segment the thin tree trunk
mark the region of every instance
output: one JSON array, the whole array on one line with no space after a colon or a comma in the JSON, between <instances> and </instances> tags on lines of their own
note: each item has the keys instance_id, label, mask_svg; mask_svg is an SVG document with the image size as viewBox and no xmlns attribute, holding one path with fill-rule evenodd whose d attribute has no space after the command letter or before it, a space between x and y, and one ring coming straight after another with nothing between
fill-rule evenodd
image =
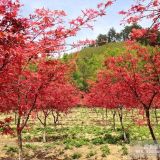
<instances>
[{"instance_id":1,"label":"thin tree trunk","mask_svg":"<svg viewBox=\"0 0 160 160\"><path fill-rule=\"evenodd\" d=\"M133 118L134 115L134 110L132 108L131 112Z\"/></svg>"},{"instance_id":2,"label":"thin tree trunk","mask_svg":"<svg viewBox=\"0 0 160 160\"><path fill-rule=\"evenodd\" d=\"M127 136L125 130L123 122L123 114L122 107L120 107L120 111L117 113L119 113L119 117L121 126L123 133L123 137L125 142L128 142Z\"/></svg>"},{"instance_id":3,"label":"thin tree trunk","mask_svg":"<svg viewBox=\"0 0 160 160\"><path fill-rule=\"evenodd\" d=\"M107 107L105 110L105 117L106 127L107 125L108 113Z\"/></svg>"},{"instance_id":4,"label":"thin tree trunk","mask_svg":"<svg viewBox=\"0 0 160 160\"><path fill-rule=\"evenodd\" d=\"M14 120L16 126L17 123L17 113L15 111L15 115Z\"/></svg>"},{"instance_id":5,"label":"thin tree trunk","mask_svg":"<svg viewBox=\"0 0 160 160\"><path fill-rule=\"evenodd\" d=\"M116 125L115 119L116 113L116 111L114 109L112 113L113 115L113 128L115 131L116 127L115 128Z\"/></svg>"},{"instance_id":6,"label":"thin tree trunk","mask_svg":"<svg viewBox=\"0 0 160 160\"><path fill-rule=\"evenodd\" d=\"M22 142L22 135L20 131L17 136L18 136L18 140L19 154L19 160L22 160L23 159L23 155Z\"/></svg>"},{"instance_id":7,"label":"thin tree trunk","mask_svg":"<svg viewBox=\"0 0 160 160\"><path fill-rule=\"evenodd\" d=\"M159 144L158 143L153 130L150 119L150 112L148 108L145 108L145 112L147 120L147 123L150 133L155 144Z\"/></svg>"},{"instance_id":8,"label":"thin tree trunk","mask_svg":"<svg viewBox=\"0 0 160 160\"><path fill-rule=\"evenodd\" d=\"M43 143L46 143L47 142L46 137L46 122L44 122L44 126L43 130L44 128L43 133Z\"/></svg>"},{"instance_id":9,"label":"thin tree trunk","mask_svg":"<svg viewBox=\"0 0 160 160\"><path fill-rule=\"evenodd\" d=\"M150 117L150 113L149 108L145 108L145 111L147 120L147 124L151 135L153 140L154 144L157 145L157 160L160 160L160 153L159 152L160 150L157 139L156 138L151 124Z\"/></svg>"},{"instance_id":10,"label":"thin tree trunk","mask_svg":"<svg viewBox=\"0 0 160 160\"><path fill-rule=\"evenodd\" d=\"M106 121L107 121L108 115L108 111L106 107L106 115L105 113L106 117Z\"/></svg>"},{"instance_id":11,"label":"thin tree trunk","mask_svg":"<svg viewBox=\"0 0 160 160\"><path fill-rule=\"evenodd\" d=\"M17 135L18 141L19 155L19 160L22 160L23 159L23 155L22 142L22 131L20 126L21 118L22 117L18 116L17 123Z\"/></svg>"},{"instance_id":12,"label":"thin tree trunk","mask_svg":"<svg viewBox=\"0 0 160 160\"><path fill-rule=\"evenodd\" d=\"M40 122L43 126L43 143L47 142L46 137L46 130L47 122L47 118L49 114L45 114L45 112L43 112L44 114L44 120L42 121L37 112L37 117Z\"/></svg>"},{"instance_id":13,"label":"thin tree trunk","mask_svg":"<svg viewBox=\"0 0 160 160\"><path fill-rule=\"evenodd\" d=\"M102 122L103 124L105 119L104 115L104 111L103 108L101 113L102 117Z\"/></svg>"},{"instance_id":14,"label":"thin tree trunk","mask_svg":"<svg viewBox=\"0 0 160 160\"><path fill-rule=\"evenodd\" d=\"M59 123L59 115L58 110L55 115L53 111L52 110L52 114L54 121L54 125L56 129L57 125L58 121Z\"/></svg>"},{"instance_id":15,"label":"thin tree trunk","mask_svg":"<svg viewBox=\"0 0 160 160\"><path fill-rule=\"evenodd\" d=\"M158 124L158 117L157 115L157 111L156 107L154 111L156 122L157 126Z\"/></svg>"}]
</instances>

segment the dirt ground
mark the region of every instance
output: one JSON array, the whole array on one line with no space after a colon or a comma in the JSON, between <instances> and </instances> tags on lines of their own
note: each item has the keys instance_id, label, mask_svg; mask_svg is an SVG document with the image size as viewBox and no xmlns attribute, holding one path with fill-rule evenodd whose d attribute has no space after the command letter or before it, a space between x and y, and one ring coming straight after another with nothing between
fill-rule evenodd
<instances>
[{"instance_id":1,"label":"dirt ground","mask_svg":"<svg viewBox=\"0 0 160 160\"><path fill-rule=\"evenodd\" d=\"M112 131L112 116L111 112L106 116L105 110L95 110L84 108L76 108L71 110L67 115L62 113L60 118L59 123L56 128L53 124L53 118L50 116L48 120L47 137L47 142L45 143L42 142L43 127L37 119L30 119L28 124L27 129L24 130L23 137L24 160L71 160L73 159L86 160L134 160L129 156L130 150L130 145L123 142L123 140L119 138L121 133L120 131L120 125L118 115L116 117L116 131ZM17 140L16 135L12 136L2 135L0 139L0 160L14 160L18 159L18 155ZM131 124L126 115L124 120L125 122L125 127L129 128ZM150 160L155 158L147 157ZM14 123L12 127L15 127Z\"/></svg>"}]
</instances>

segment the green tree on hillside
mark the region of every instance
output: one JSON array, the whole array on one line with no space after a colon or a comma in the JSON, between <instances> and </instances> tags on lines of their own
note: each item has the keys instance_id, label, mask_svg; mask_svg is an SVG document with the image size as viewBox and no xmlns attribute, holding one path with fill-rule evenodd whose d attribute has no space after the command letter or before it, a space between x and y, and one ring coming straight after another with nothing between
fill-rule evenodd
<instances>
[{"instance_id":1,"label":"green tree on hillside","mask_svg":"<svg viewBox=\"0 0 160 160\"><path fill-rule=\"evenodd\" d=\"M107 35L108 39L108 43L113 42L117 41L116 40L116 34L117 34L115 29L113 28L112 28L108 31Z\"/></svg>"},{"instance_id":2,"label":"green tree on hillside","mask_svg":"<svg viewBox=\"0 0 160 160\"><path fill-rule=\"evenodd\" d=\"M129 39L129 35L134 27L135 29L139 29L143 28L139 25L135 23L135 24L129 26L125 26L125 28L121 31L121 35L124 42L125 41L128 39Z\"/></svg>"},{"instance_id":3,"label":"green tree on hillside","mask_svg":"<svg viewBox=\"0 0 160 160\"><path fill-rule=\"evenodd\" d=\"M107 35L103 34L99 34L96 41L96 44L99 46L106 44L107 40Z\"/></svg>"}]
</instances>

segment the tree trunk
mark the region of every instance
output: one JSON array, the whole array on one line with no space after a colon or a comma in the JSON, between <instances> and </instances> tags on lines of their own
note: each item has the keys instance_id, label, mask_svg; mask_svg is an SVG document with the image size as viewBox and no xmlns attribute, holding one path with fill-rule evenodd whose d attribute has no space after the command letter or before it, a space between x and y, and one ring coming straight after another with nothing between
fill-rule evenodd
<instances>
[{"instance_id":1,"label":"tree trunk","mask_svg":"<svg viewBox=\"0 0 160 160\"><path fill-rule=\"evenodd\" d=\"M107 107L105 111L105 115L106 121L105 119L106 122L106 126L107 124L108 112Z\"/></svg>"},{"instance_id":2,"label":"tree trunk","mask_svg":"<svg viewBox=\"0 0 160 160\"><path fill-rule=\"evenodd\" d=\"M115 128L116 125L115 119L116 113L115 109L112 113L113 115L113 128L115 131L116 127Z\"/></svg>"},{"instance_id":3,"label":"tree trunk","mask_svg":"<svg viewBox=\"0 0 160 160\"><path fill-rule=\"evenodd\" d=\"M44 124L43 137L43 143L46 143L47 142L46 137L46 123Z\"/></svg>"},{"instance_id":4,"label":"tree trunk","mask_svg":"<svg viewBox=\"0 0 160 160\"><path fill-rule=\"evenodd\" d=\"M15 115L14 120L16 126L17 123L17 113L15 111Z\"/></svg>"},{"instance_id":5,"label":"tree trunk","mask_svg":"<svg viewBox=\"0 0 160 160\"><path fill-rule=\"evenodd\" d=\"M44 120L42 121L37 112L37 117L41 124L42 124L43 128L43 137L42 135L43 139L43 143L47 142L46 137L46 132L47 122L47 118L49 114L46 113L45 115L45 112L43 112L44 114Z\"/></svg>"},{"instance_id":6,"label":"tree trunk","mask_svg":"<svg viewBox=\"0 0 160 160\"><path fill-rule=\"evenodd\" d=\"M101 113L102 117L102 123L104 123L105 119L104 114L104 110L103 108Z\"/></svg>"},{"instance_id":7,"label":"tree trunk","mask_svg":"<svg viewBox=\"0 0 160 160\"><path fill-rule=\"evenodd\" d=\"M108 115L108 111L106 107L106 115L105 113L106 117L106 121L107 121Z\"/></svg>"},{"instance_id":8,"label":"tree trunk","mask_svg":"<svg viewBox=\"0 0 160 160\"><path fill-rule=\"evenodd\" d=\"M158 144L158 143L153 130L150 119L150 112L148 108L145 108L145 110L147 122L148 127L151 135L154 142L154 144Z\"/></svg>"},{"instance_id":9,"label":"tree trunk","mask_svg":"<svg viewBox=\"0 0 160 160\"><path fill-rule=\"evenodd\" d=\"M123 123L123 116L122 107L120 107L119 116L121 126L123 133L123 137L125 142L128 142L127 136L125 130Z\"/></svg>"},{"instance_id":10,"label":"tree trunk","mask_svg":"<svg viewBox=\"0 0 160 160\"><path fill-rule=\"evenodd\" d=\"M43 128L44 126L43 130L44 128L43 133L43 143L46 143L47 139L46 141L46 132L47 120L47 115L43 115L46 117L44 117Z\"/></svg>"},{"instance_id":11,"label":"tree trunk","mask_svg":"<svg viewBox=\"0 0 160 160\"><path fill-rule=\"evenodd\" d=\"M19 156L19 160L22 160L23 159L23 155L22 142L22 129L20 125L21 123L21 117L22 116L18 115L17 122L17 134L18 142Z\"/></svg>"},{"instance_id":12,"label":"tree trunk","mask_svg":"<svg viewBox=\"0 0 160 160\"><path fill-rule=\"evenodd\" d=\"M18 137L18 141L19 155L19 160L22 160L23 159L23 155L22 142L22 136L21 131L18 131L17 135Z\"/></svg>"},{"instance_id":13,"label":"tree trunk","mask_svg":"<svg viewBox=\"0 0 160 160\"><path fill-rule=\"evenodd\" d=\"M134 115L134 110L132 108L131 112L133 118Z\"/></svg>"},{"instance_id":14,"label":"tree trunk","mask_svg":"<svg viewBox=\"0 0 160 160\"><path fill-rule=\"evenodd\" d=\"M54 125L56 129L57 125L58 121L59 123L59 112L57 110L55 115L53 111L52 110L52 114L54 121Z\"/></svg>"},{"instance_id":15,"label":"tree trunk","mask_svg":"<svg viewBox=\"0 0 160 160\"><path fill-rule=\"evenodd\" d=\"M150 113L149 108L145 108L145 111L147 120L147 124L151 135L153 140L154 144L157 145L157 160L160 160L160 153L159 152L160 150L157 139L156 138L151 124L150 117Z\"/></svg>"},{"instance_id":16,"label":"tree trunk","mask_svg":"<svg viewBox=\"0 0 160 160\"><path fill-rule=\"evenodd\" d=\"M158 126L158 118L157 114L157 110L156 107L154 111L156 123Z\"/></svg>"}]
</instances>

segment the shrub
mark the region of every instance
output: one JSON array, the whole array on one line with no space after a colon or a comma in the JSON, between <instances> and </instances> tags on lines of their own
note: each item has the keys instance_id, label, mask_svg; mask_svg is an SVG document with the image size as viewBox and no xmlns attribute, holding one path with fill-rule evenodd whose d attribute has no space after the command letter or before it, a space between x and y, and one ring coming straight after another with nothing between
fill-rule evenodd
<instances>
[{"instance_id":1,"label":"shrub","mask_svg":"<svg viewBox=\"0 0 160 160\"><path fill-rule=\"evenodd\" d=\"M5 151L6 149L6 153L9 154L18 153L18 148L17 147L9 146L6 145L4 148Z\"/></svg>"},{"instance_id":2,"label":"shrub","mask_svg":"<svg viewBox=\"0 0 160 160\"><path fill-rule=\"evenodd\" d=\"M105 141L103 137L97 137L93 139L92 138L92 142L94 145L101 144L105 144Z\"/></svg>"},{"instance_id":3,"label":"shrub","mask_svg":"<svg viewBox=\"0 0 160 160\"><path fill-rule=\"evenodd\" d=\"M122 150L121 148L122 152L122 155L128 155L128 148L124 145L122 145Z\"/></svg>"},{"instance_id":4,"label":"shrub","mask_svg":"<svg viewBox=\"0 0 160 160\"><path fill-rule=\"evenodd\" d=\"M65 140L64 143L65 144L69 146L82 147L80 146L87 145L89 141L89 140L85 138L78 138L80 139L77 138L73 139L69 138Z\"/></svg>"},{"instance_id":5,"label":"shrub","mask_svg":"<svg viewBox=\"0 0 160 160\"><path fill-rule=\"evenodd\" d=\"M36 150L37 146L30 144L26 144L25 147L29 149Z\"/></svg>"},{"instance_id":6,"label":"shrub","mask_svg":"<svg viewBox=\"0 0 160 160\"><path fill-rule=\"evenodd\" d=\"M73 160L74 159L79 159L82 155L79 153L77 152L75 153L71 156Z\"/></svg>"},{"instance_id":7,"label":"shrub","mask_svg":"<svg viewBox=\"0 0 160 160\"><path fill-rule=\"evenodd\" d=\"M100 148L100 149L102 152L102 157L105 157L110 154L110 150L108 146L109 145L105 145Z\"/></svg>"},{"instance_id":8,"label":"shrub","mask_svg":"<svg viewBox=\"0 0 160 160\"><path fill-rule=\"evenodd\" d=\"M31 135L26 135L25 137L24 135L24 140L29 141L31 141Z\"/></svg>"},{"instance_id":9,"label":"shrub","mask_svg":"<svg viewBox=\"0 0 160 160\"><path fill-rule=\"evenodd\" d=\"M87 154L86 158L89 158L95 155L97 153L95 151L91 151Z\"/></svg>"}]
</instances>

